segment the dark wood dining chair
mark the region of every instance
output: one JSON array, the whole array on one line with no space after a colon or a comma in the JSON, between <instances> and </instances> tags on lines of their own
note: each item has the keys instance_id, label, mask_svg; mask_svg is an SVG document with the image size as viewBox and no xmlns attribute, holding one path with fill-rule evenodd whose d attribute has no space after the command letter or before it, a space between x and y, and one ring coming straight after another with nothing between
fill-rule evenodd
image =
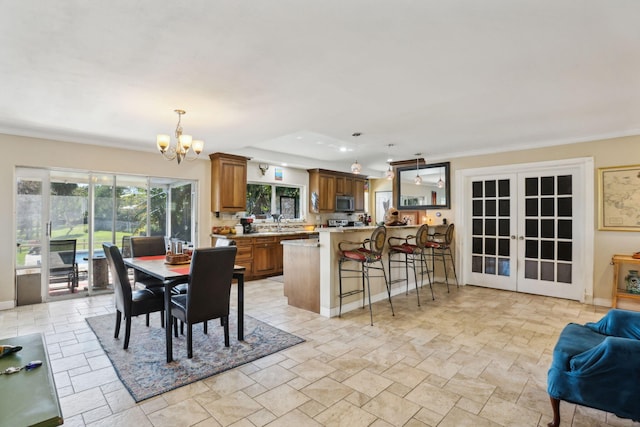
<instances>
[{"instance_id":1,"label":"dark wood dining chair","mask_svg":"<svg viewBox=\"0 0 640 427\"><path fill-rule=\"evenodd\" d=\"M156 312L161 312L161 325L164 326L164 299L163 294L157 294L148 289L136 290L132 290L131 284L129 278L121 253L117 246L111 243L103 243L103 249L106 256L112 277L114 288L116 311L116 321L114 338L118 338L121 324L121 320L124 315L125 321L125 337L123 349L127 349L129 344L131 327L131 322L132 316L137 316L142 314L146 314L146 325L149 326L149 313Z\"/></svg>"},{"instance_id":2,"label":"dark wood dining chair","mask_svg":"<svg viewBox=\"0 0 640 427\"><path fill-rule=\"evenodd\" d=\"M237 246L229 246L201 249L196 249L193 253L188 284L187 294L171 295L171 315L173 319L175 337L178 337L178 320L187 325L187 348L188 358L192 358L193 354L192 335L192 325L204 322L204 333L207 334L207 321L219 318L224 329L224 338L225 346L229 348L229 314L230 292L236 254Z\"/></svg>"},{"instance_id":3,"label":"dark wood dining chair","mask_svg":"<svg viewBox=\"0 0 640 427\"><path fill-rule=\"evenodd\" d=\"M164 236L132 236L130 239L131 257L156 256L166 254L166 246ZM134 280L136 284L140 284L155 293L164 293L164 282L143 272L134 269ZM186 293L186 284L179 284L172 287L172 293Z\"/></svg>"}]
</instances>

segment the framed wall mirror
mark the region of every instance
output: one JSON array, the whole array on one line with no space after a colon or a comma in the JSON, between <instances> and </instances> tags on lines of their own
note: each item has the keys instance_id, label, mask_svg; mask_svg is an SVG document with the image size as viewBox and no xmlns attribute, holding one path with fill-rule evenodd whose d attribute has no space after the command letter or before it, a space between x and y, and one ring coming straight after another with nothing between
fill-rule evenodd
<instances>
[{"instance_id":1,"label":"framed wall mirror","mask_svg":"<svg viewBox=\"0 0 640 427\"><path fill-rule=\"evenodd\" d=\"M449 162L425 164L398 167L397 172L396 205L398 210L446 209L450 208L450 179Z\"/></svg>"}]
</instances>

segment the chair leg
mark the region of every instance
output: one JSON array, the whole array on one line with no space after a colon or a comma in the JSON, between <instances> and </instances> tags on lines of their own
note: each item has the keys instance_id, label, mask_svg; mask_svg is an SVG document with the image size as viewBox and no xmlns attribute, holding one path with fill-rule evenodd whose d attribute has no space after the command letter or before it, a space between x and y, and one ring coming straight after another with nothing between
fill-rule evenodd
<instances>
[{"instance_id":1,"label":"chair leg","mask_svg":"<svg viewBox=\"0 0 640 427\"><path fill-rule=\"evenodd\" d=\"M160 314L161 316L161 328L164 328L165 327L164 318L165 318L164 314L164 310L161 310Z\"/></svg>"},{"instance_id":2,"label":"chair leg","mask_svg":"<svg viewBox=\"0 0 640 427\"><path fill-rule=\"evenodd\" d=\"M405 270L406 286L406 290L405 295L408 295L408 277L409 267L408 269L409 256L406 252L404 255L405 257ZM391 269L389 269L389 280L391 280ZM414 272L415 274L415 270L414 268Z\"/></svg>"},{"instance_id":3,"label":"chair leg","mask_svg":"<svg viewBox=\"0 0 640 427\"><path fill-rule=\"evenodd\" d=\"M208 332L208 321L204 321L203 324L203 330L204 334L207 334Z\"/></svg>"},{"instance_id":4,"label":"chair leg","mask_svg":"<svg viewBox=\"0 0 640 427\"><path fill-rule=\"evenodd\" d=\"M173 317L173 321L174 337L177 338L178 336L178 319L175 317Z\"/></svg>"},{"instance_id":5,"label":"chair leg","mask_svg":"<svg viewBox=\"0 0 640 427\"><path fill-rule=\"evenodd\" d=\"M456 282L456 287L459 288L459 283L457 277L455 265L455 263L452 252L450 246L448 249L450 259L451 259L452 268Z\"/></svg>"},{"instance_id":6,"label":"chair leg","mask_svg":"<svg viewBox=\"0 0 640 427\"><path fill-rule=\"evenodd\" d=\"M381 270L382 270L385 283L387 289L388 297L392 311L392 316L395 316L393 305L391 298L391 294L390 292L391 286L390 282L387 277L386 272L384 268L384 264L381 260L380 262L381 266Z\"/></svg>"},{"instance_id":7,"label":"chair leg","mask_svg":"<svg viewBox=\"0 0 640 427\"><path fill-rule=\"evenodd\" d=\"M114 338L118 338L121 324L122 313L120 311L116 310L116 322L115 329Z\"/></svg>"},{"instance_id":8,"label":"chair leg","mask_svg":"<svg viewBox=\"0 0 640 427\"><path fill-rule=\"evenodd\" d=\"M414 275L414 281L416 290L418 307L419 306L420 307L419 291L418 286L417 280L416 261L416 257L415 253L411 255L411 259ZM408 293L408 279L407 281L407 295Z\"/></svg>"},{"instance_id":9,"label":"chair leg","mask_svg":"<svg viewBox=\"0 0 640 427\"><path fill-rule=\"evenodd\" d=\"M224 333L224 337L225 347L229 347L230 346L229 337L229 316L225 316L221 319L223 323Z\"/></svg>"},{"instance_id":10,"label":"chair leg","mask_svg":"<svg viewBox=\"0 0 640 427\"><path fill-rule=\"evenodd\" d=\"M145 317L146 317L146 326L149 327L150 325L150 315L148 312Z\"/></svg>"},{"instance_id":11,"label":"chair leg","mask_svg":"<svg viewBox=\"0 0 640 427\"><path fill-rule=\"evenodd\" d=\"M422 276L422 282L420 283L423 283L424 273L426 269L426 271L427 275L431 292L432 294L432 300L435 300L432 283L431 276L429 270L426 256L422 252L421 254L421 264L423 264L423 267L421 272Z\"/></svg>"},{"instance_id":12,"label":"chair leg","mask_svg":"<svg viewBox=\"0 0 640 427\"><path fill-rule=\"evenodd\" d=\"M127 349L129 344L130 335L131 327L131 316L127 316L125 320L125 334L124 349Z\"/></svg>"},{"instance_id":13,"label":"chair leg","mask_svg":"<svg viewBox=\"0 0 640 427\"><path fill-rule=\"evenodd\" d=\"M193 356L192 336L192 324L188 323L187 324L187 341L188 353L188 357L190 360Z\"/></svg>"},{"instance_id":14,"label":"chair leg","mask_svg":"<svg viewBox=\"0 0 640 427\"><path fill-rule=\"evenodd\" d=\"M342 267L343 263L341 258L338 262L339 264L339 317L341 317L342 301Z\"/></svg>"},{"instance_id":15,"label":"chair leg","mask_svg":"<svg viewBox=\"0 0 640 427\"><path fill-rule=\"evenodd\" d=\"M560 400L552 397L550 395L550 402L552 407L553 413L553 421L547 424L547 427L559 427L560 423Z\"/></svg>"},{"instance_id":16,"label":"chair leg","mask_svg":"<svg viewBox=\"0 0 640 427\"><path fill-rule=\"evenodd\" d=\"M366 270L366 281L368 298L369 302L370 316L370 325L373 326L372 307L371 300L370 283L369 279L368 268ZM364 279L364 271L363 272L363 281ZM363 301L364 299L364 293L363 295ZM364 264L363 265L363 270L364 270Z\"/></svg>"}]
</instances>

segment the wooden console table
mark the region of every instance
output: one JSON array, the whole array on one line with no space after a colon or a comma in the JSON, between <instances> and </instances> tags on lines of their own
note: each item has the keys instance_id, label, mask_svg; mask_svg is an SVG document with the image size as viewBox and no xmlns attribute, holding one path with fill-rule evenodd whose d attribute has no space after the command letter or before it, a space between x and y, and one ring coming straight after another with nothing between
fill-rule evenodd
<instances>
[{"instance_id":1,"label":"wooden console table","mask_svg":"<svg viewBox=\"0 0 640 427\"><path fill-rule=\"evenodd\" d=\"M625 255L617 254L612 257L613 270L614 270L612 290L612 307L615 308L617 307L617 300L620 298L631 299L640 301L640 294L629 293L622 289L619 289L618 285L619 279L619 272L621 264L629 264L640 265L640 259L633 258L631 255Z\"/></svg>"},{"instance_id":2,"label":"wooden console table","mask_svg":"<svg viewBox=\"0 0 640 427\"><path fill-rule=\"evenodd\" d=\"M57 426L63 424L63 419L47 351L41 334L38 333L0 340L0 345L20 345L23 349L0 359L0 370L2 371L11 366L23 366L31 361L39 360L43 362L42 366L29 371L23 370L17 373L0 376L0 426L36 426L40 427Z\"/></svg>"}]
</instances>

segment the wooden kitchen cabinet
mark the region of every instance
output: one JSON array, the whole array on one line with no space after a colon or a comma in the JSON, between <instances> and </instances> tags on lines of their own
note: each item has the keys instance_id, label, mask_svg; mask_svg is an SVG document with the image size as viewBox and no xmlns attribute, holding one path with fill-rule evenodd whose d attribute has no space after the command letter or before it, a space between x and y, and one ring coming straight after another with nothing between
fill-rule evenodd
<instances>
[{"instance_id":1,"label":"wooden kitchen cabinet","mask_svg":"<svg viewBox=\"0 0 640 427\"><path fill-rule=\"evenodd\" d=\"M258 237L254 238L253 249L253 277L264 276L270 276L275 274L277 268L278 262L277 258L278 254L278 248L279 244L278 239L274 236L270 237Z\"/></svg>"},{"instance_id":2,"label":"wooden kitchen cabinet","mask_svg":"<svg viewBox=\"0 0 640 427\"><path fill-rule=\"evenodd\" d=\"M329 213L335 211L336 181L336 177L328 171L314 170L309 171L309 198L309 211L313 213Z\"/></svg>"},{"instance_id":3,"label":"wooden kitchen cabinet","mask_svg":"<svg viewBox=\"0 0 640 427\"><path fill-rule=\"evenodd\" d=\"M247 162L248 158L241 156L232 155L223 153L215 153L210 155L211 163L211 211L216 213L221 212L237 212L246 210Z\"/></svg>"},{"instance_id":4,"label":"wooden kitchen cabinet","mask_svg":"<svg viewBox=\"0 0 640 427\"><path fill-rule=\"evenodd\" d=\"M364 204L364 185L367 179L354 177L352 174L319 169L308 170L309 174L309 184L310 190L309 211L313 213L330 213L335 212L335 203L336 195L348 195L354 197L354 210L357 212L364 212L365 208ZM314 206L314 192L317 196L317 206Z\"/></svg>"},{"instance_id":5,"label":"wooden kitchen cabinet","mask_svg":"<svg viewBox=\"0 0 640 427\"><path fill-rule=\"evenodd\" d=\"M253 239L235 239L236 243L237 249L235 264L240 266L245 267L245 280L249 280L253 275Z\"/></svg>"}]
</instances>

